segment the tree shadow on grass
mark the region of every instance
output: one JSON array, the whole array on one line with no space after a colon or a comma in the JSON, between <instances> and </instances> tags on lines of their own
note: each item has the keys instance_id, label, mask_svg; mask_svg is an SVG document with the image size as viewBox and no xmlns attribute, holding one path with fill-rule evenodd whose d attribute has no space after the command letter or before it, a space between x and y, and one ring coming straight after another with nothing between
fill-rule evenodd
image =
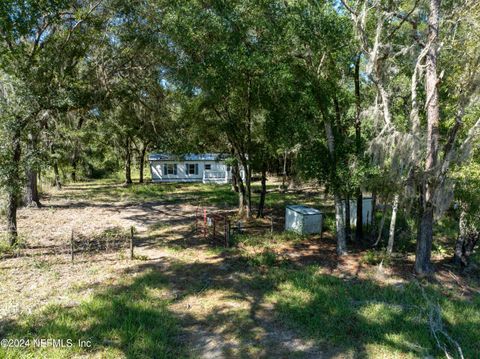
<instances>
[{"instance_id":1,"label":"tree shadow on grass","mask_svg":"<svg viewBox=\"0 0 480 359\"><path fill-rule=\"evenodd\" d=\"M179 331L178 321L168 308L170 300L165 279L160 272L148 272L134 279L132 283L100 290L89 299L74 307L68 308L57 306L48 307L42 314L28 316L14 323L4 323L2 337L9 338L40 338L63 339L63 343L67 345L67 339L71 339L73 344L71 348L55 348L52 344L42 348L31 345L27 348L0 348L0 357L9 357L14 358L34 356L51 358L55 357L62 358L74 355L98 355L103 358L178 358L185 357L185 353L177 338ZM78 344L79 340L91 342L91 347L80 348Z\"/></svg>"},{"instance_id":2,"label":"tree shadow on grass","mask_svg":"<svg viewBox=\"0 0 480 359\"><path fill-rule=\"evenodd\" d=\"M74 354L98 355L102 357L155 358L203 357L208 358L279 358L398 357L441 356L429 331L426 303L417 284L413 283L400 286L384 285L367 279L343 279L319 272L319 266L309 265L298 267L287 262L275 260L265 264L260 260L237 253L220 253L204 261L165 259L141 263L125 271L125 278L133 278L120 286L97 290L91 299L73 308L52 307L43 313L6 325L1 336L12 338L65 338L91 340L94 347L83 349L30 348L30 354L63 357ZM446 329L462 346L466 357L474 357L480 350L478 342L480 305L478 298L472 302L446 297L436 285L426 287L427 295L445 310L443 319ZM11 357L19 357L22 352L16 349L0 349Z\"/></svg>"},{"instance_id":3,"label":"tree shadow on grass","mask_svg":"<svg viewBox=\"0 0 480 359\"><path fill-rule=\"evenodd\" d=\"M344 279L320 273L317 266L294 267L286 263L278 263L268 266L252 264L250 259L220 255L215 263L178 263L163 270L166 279L190 305L211 308L197 316L186 315L182 320L186 340L198 355L205 357L260 357L264 358L287 357L325 358L342 357L399 357L413 357L444 354L437 350L428 325L428 308L419 286L415 282L400 286L380 284L372 280ZM476 323L480 310L480 302L473 303L444 296L438 287L428 285L426 291L431 300L446 310L442 321L446 329L462 346L467 357L473 357L480 349L476 339L480 333ZM155 267L156 263L147 263L138 269Z\"/></svg>"}]
</instances>

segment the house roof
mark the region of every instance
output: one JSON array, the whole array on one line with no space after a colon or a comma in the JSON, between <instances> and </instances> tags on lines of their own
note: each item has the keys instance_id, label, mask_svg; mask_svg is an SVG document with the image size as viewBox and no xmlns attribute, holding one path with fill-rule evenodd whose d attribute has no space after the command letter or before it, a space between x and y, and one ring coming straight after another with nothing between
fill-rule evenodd
<instances>
[{"instance_id":1,"label":"house roof","mask_svg":"<svg viewBox=\"0 0 480 359\"><path fill-rule=\"evenodd\" d=\"M227 156L223 154L217 153L192 154L187 154L179 155L167 153L152 153L147 157L151 161L213 161L222 160L226 158Z\"/></svg>"}]
</instances>

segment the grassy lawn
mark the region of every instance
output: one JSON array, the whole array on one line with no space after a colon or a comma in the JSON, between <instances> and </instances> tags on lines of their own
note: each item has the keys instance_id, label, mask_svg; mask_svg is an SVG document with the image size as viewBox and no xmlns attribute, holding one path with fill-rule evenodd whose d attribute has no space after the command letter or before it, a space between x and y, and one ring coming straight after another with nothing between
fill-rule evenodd
<instances>
[{"instance_id":1,"label":"grassy lawn","mask_svg":"<svg viewBox=\"0 0 480 359\"><path fill-rule=\"evenodd\" d=\"M115 286L98 291L87 300L72 308L50 306L39 314L27 316L15 323L8 324L4 330L7 339L21 338L30 339L28 348L0 348L0 358L36 358L40 357L63 358L83 354L93 355L100 352L102 358L182 358L182 349L175 337L179 330L177 321L168 309L169 300L165 298L168 284L163 276L157 272L147 272L132 280L123 280ZM52 345L35 344L33 340L42 338L64 339L64 347L56 348ZM80 340L91 344L82 349L78 344ZM68 347L67 339L71 340L72 346Z\"/></svg>"},{"instance_id":2,"label":"grassy lawn","mask_svg":"<svg viewBox=\"0 0 480 359\"><path fill-rule=\"evenodd\" d=\"M5 358L32 357L65 358L82 354L105 358L174 358L187 357L188 349L182 339L182 328L185 318L179 319L169 308L180 300L184 311L188 316L188 308L183 306L184 302L203 301L206 306L213 297L218 304L237 296L252 296L257 306L268 304L273 306L272 316L276 322L299 334L302 339L314 341L320 348L334 347L344 357L355 356L377 358L391 358L442 357L443 353L436 348L428 323L430 309L418 283L414 282L398 285L385 285L372 280L345 279L322 273L322 266L312 265L298 268L264 253L253 256L241 251L229 251L224 264L229 262L230 268L224 275L233 274L243 279L241 283L232 283L218 277L219 265L177 261L170 271L148 270L132 279L122 280L114 287L98 290L87 300L72 308L50 307L39 314L26 316L3 329L8 338L71 338L75 344L80 340L90 340L93 346L89 348L56 348L0 349L0 356ZM448 294L438 285L423 283L423 287L429 301L439 304L442 310L442 321L448 333L461 344L466 358L474 358L480 351L480 298L460 299L454 293ZM251 311L256 309L252 307L221 313L213 309L205 312L205 325L214 330L229 326L230 336L243 343L238 351L230 353L227 357L254 357L258 355L265 357L276 357L275 353L271 353L256 339L259 331L269 331L270 327L256 320ZM183 291L180 299L173 297L170 291L170 283L178 284L178 276L183 274L189 278L181 282ZM205 284L200 273L209 273L209 281Z\"/></svg>"},{"instance_id":3,"label":"grassy lawn","mask_svg":"<svg viewBox=\"0 0 480 359\"><path fill-rule=\"evenodd\" d=\"M232 191L230 185L224 184L178 183L164 183L160 184L150 183L139 184L135 183L129 186L125 186L114 179L105 179L88 182L83 182L66 187L67 192L54 193L58 196L72 200L121 201L141 202L148 201L163 201L172 203L181 202L210 206L229 207L235 207L238 203L238 195ZM266 207L276 207L287 204L300 202L304 204L320 207L325 203L331 205L328 200L320 200L320 195L317 191L311 192L291 191L284 193L278 191L278 185L272 184L267 185ZM254 182L252 186L252 201L254 209L258 203L260 196L260 183Z\"/></svg>"},{"instance_id":4,"label":"grassy lawn","mask_svg":"<svg viewBox=\"0 0 480 359\"><path fill-rule=\"evenodd\" d=\"M236 236L231 248L214 247L190 231L193 223L163 216L163 207L175 204L203 204L220 208L234 207L237 199L228 186L189 184L136 185L129 187L106 181L72 184L60 192L48 192L43 210L54 216L68 210L69 216L82 213L93 218L102 213L108 217L119 212L115 204L122 202L120 214L129 209L135 213L135 219L141 220L145 202L152 202L160 212L145 212L153 218L146 229L138 234L140 242L137 259L130 261L121 253L108 256L82 255L73 266L60 255L38 257L32 254L3 260L0 273L9 292L20 293L5 304L10 305L38 295L35 289L21 289L32 285L48 287L57 280L69 277L78 283L54 294L71 299L69 303L48 302L48 291L36 300L48 303L32 311L0 319L0 338L31 339L28 348L0 348L0 358L58 358L81 357L104 358L180 358L184 357L269 358L367 357L372 358L392 358L445 357L437 347L429 325L432 318L462 347L465 358L476 358L480 350L480 295L477 272L462 276L438 265L438 276L434 282L417 282L411 275L411 257L401 254L386 263L380 274L378 253L352 245L350 255L338 261L335 255L335 241L329 230L321 237L303 237L287 233ZM292 192L280 193L271 185L266 204L281 213L285 203L306 203L328 210L328 202L322 201L319 193ZM33 344L35 339L64 339L63 347ZM30 210L20 215L25 221L38 212ZM18 268L29 268L32 272L22 278ZM439 333L451 354L456 349ZM90 347L79 347L78 341L89 341ZM99 202L111 202L113 207L98 206ZM440 318L434 318L436 305L440 310ZM107 280L103 272L113 273ZM76 207L81 202L89 205Z\"/></svg>"},{"instance_id":5,"label":"grassy lawn","mask_svg":"<svg viewBox=\"0 0 480 359\"><path fill-rule=\"evenodd\" d=\"M337 345L374 358L395 357L425 357L432 355L442 357L443 353L437 350L428 323L430 309L417 284L409 283L402 287L380 285L373 281L342 280L334 276L318 274L318 267L313 266L300 270L275 270L270 273L277 288L269 294L269 299L275 302L278 316L284 320L293 328L300 329L306 336L325 343ZM438 286L428 285L426 291L430 300L440 305L443 315L442 319L448 333L461 344L466 358L474 358L480 351L480 345L477 339L480 334L480 301L478 296L473 300L461 300L446 296ZM451 345L449 350L456 350Z\"/></svg>"}]
</instances>

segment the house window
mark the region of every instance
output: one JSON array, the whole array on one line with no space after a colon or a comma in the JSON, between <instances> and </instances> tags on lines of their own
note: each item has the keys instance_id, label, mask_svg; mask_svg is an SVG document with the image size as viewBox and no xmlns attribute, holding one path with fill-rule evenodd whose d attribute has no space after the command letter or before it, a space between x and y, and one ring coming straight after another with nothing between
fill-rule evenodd
<instances>
[{"instance_id":1,"label":"house window","mask_svg":"<svg viewBox=\"0 0 480 359\"><path fill-rule=\"evenodd\" d=\"M198 164L186 164L186 173L189 175L197 175L198 173Z\"/></svg>"},{"instance_id":2,"label":"house window","mask_svg":"<svg viewBox=\"0 0 480 359\"><path fill-rule=\"evenodd\" d=\"M205 170L211 170L211 164L205 164Z\"/></svg>"},{"instance_id":3,"label":"house window","mask_svg":"<svg viewBox=\"0 0 480 359\"><path fill-rule=\"evenodd\" d=\"M164 175L177 175L177 164L164 164Z\"/></svg>"}]
</instances>

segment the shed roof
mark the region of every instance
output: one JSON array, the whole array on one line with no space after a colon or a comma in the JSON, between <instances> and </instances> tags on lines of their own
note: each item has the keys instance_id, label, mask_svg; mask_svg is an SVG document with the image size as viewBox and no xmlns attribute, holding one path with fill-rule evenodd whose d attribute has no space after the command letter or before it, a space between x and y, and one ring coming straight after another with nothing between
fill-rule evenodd
<instances>
[{"instance_id":1,"label":"shed roof","mask_svg":"<svg viewBox=\"0 0 480 359\"><path fill-rule=\"evenodd\" d=\"M180 155L167 153L152 153L147 157L151 161L216 161L225 159L227 156L223 154L217 153L191 154L193 153Z\"/></svg>"},{"instance_id":2,"label":"shed roof","mask_svg":"<svg viewBox=\"0 0 480 359\"><path fill-rule=\"evenodd\" d=\"M321 214L321 211L317 209L300 205L288 205L287 208L304 215L312 215Z\"/></svg>"}]
</instances>

